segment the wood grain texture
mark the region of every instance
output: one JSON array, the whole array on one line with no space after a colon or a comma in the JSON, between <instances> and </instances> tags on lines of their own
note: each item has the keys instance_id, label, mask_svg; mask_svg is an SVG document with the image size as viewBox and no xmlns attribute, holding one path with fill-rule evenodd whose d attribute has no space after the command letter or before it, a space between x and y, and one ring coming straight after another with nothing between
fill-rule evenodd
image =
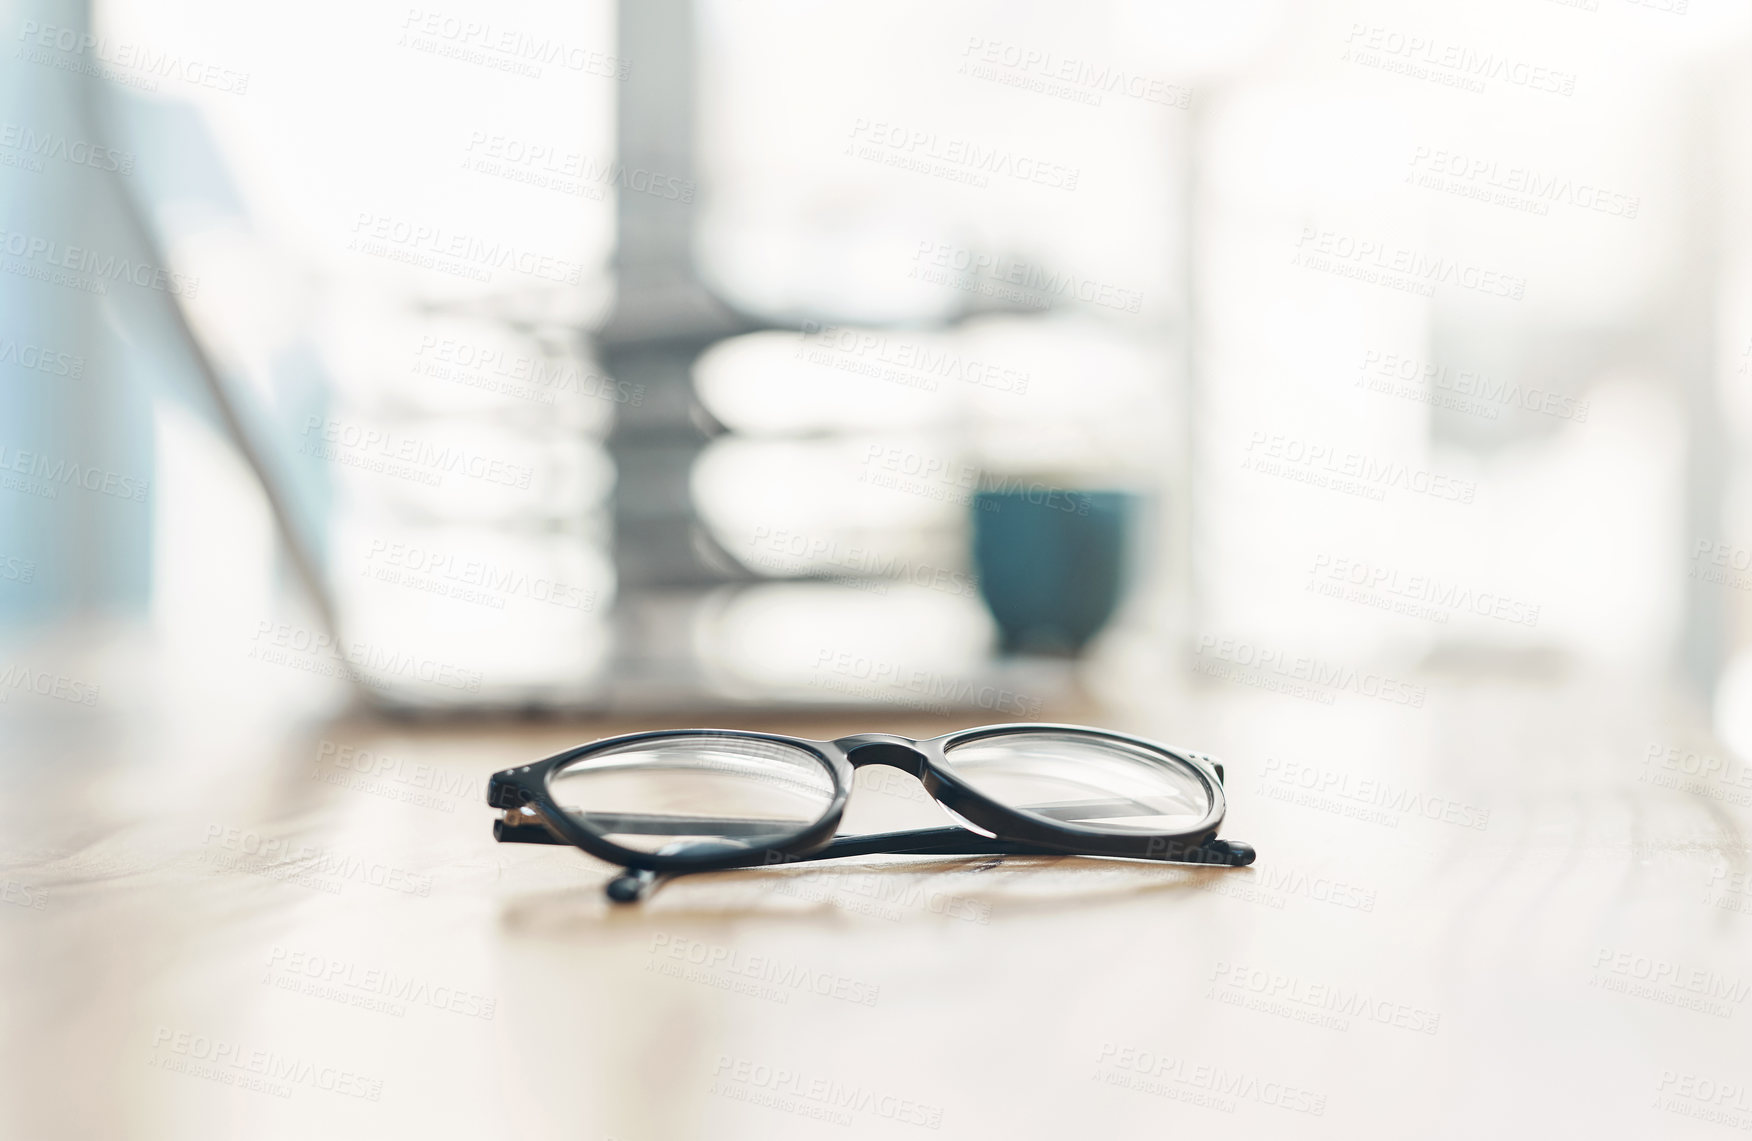
<instances>
[{"instance_id":1,"label":"wood grain texture","mask_svg":"<svg viewBox=\"0 0 1752 1141\"><path fill-rule=\"evenodd\" d=\"M1063 714L1210 750L1229 764L1230 835L1256 844L1261 859L1248 870L1200 870L1086 859L882 859L703 876L667 885L643 908L612 909L600 895L610 869L568 849L494 845L481 782L495 768L650 723L476 727L149 718L10 722L0 953L7 982L0 1132L15 1138L391 1138L1158 1137L1184 1131L1242 1137L1721 1136L1752 1123L1748 874L1743 769L1692 730L1681 708L1602 681L1430 679L1421 709L1342 692L1328 705L1219 681ZM941 822L914 781L881 769L862 772L849 829ZM927 735L968 722L900 714L890 717L746 720L739 723L816 737L876 729Z\"/></svg>"}]
</instances>

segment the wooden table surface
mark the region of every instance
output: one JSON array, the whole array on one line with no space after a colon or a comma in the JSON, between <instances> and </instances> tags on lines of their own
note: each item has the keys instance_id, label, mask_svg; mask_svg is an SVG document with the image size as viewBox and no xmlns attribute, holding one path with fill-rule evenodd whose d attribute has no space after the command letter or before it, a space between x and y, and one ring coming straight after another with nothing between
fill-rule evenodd
<instances>
[{"instance_id":1,"label":"wooden table surface","mask_svg":"<svg viewBox=\"0 0 1752 1141\"><path fill-rule=\"evenodd\" d=\"M1742 825L1752 777L1693 728L1682 703L1600 680L1431 678L1421 709L1342 692L1330 704L1212 679L1079 714L1218 754L1228 762L1229 834L1259 848L1251 869L1200 870L1085 859L883 859L695 877L668 885L643 907L615 909L601 895L610 869L568 848L495 845L481 783L491 770L641 724L410 725L164 715L13 717L7 724L0 952L5 987L0 1134L7 1138L531 1138L1290 1137L1720 1137L1752 1126L1752 892ZM848 826L861 829L942 819L910 777L866 770ZM876 729L925 735L967 722L900 715L731 721L818 737Z\"/></svg>"}]
</instances>

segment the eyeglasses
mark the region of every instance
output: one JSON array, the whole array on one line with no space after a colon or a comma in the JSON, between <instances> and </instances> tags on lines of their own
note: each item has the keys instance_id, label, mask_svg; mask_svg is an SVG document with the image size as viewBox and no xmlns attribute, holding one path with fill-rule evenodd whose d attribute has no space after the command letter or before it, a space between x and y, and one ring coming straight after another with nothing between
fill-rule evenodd
<instances>
[{"instance_id":1,"label":"eyeglasses","mask_svg":"<svg viewBox=\"0 0 1752 1141\"><path fill-rule=\"evenodd\" d=\"M607 885L608 898L621 903L644 899L666 878L700 872L885 853L928 855L1071 854L1225 866L1244 866L1256 859L1252 846L1215 838L1225 814L1224 766L1211 757L1100 729L1051 724L1008 724L962 730L926 740L872 733L820 741L763 733L707 729L649 732L603 739L491 777L487 802L504 813L493 825L496 841L572 845L628 870ZM835 837L852 790L854 769L883 764L911 773L959 826Z\"/></svg>"}]
</instances>

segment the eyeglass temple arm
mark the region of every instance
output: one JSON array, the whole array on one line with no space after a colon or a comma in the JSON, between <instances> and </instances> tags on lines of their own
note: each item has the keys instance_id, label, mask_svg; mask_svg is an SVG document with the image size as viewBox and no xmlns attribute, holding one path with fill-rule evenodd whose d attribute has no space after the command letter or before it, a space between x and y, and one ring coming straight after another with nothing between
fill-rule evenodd
<instances>
[{"instance_id":1,"label":"eyeglass temple arm","mask_svg":"<svg viewBox=\"0 0 1752 1141\"><path fill-rule=\"evenodd\" d=\"M984 836L956 826L836 838L818 851L800 855L766 853L768 857L744 866L748 867L813 861L874 854L945 855L1021 855L1064 856L1077 854ZM1256 851L1247 843L1213 838L1201 845L1168 845L1161 854L1136 858L1168 863L1243 867L1254 862ZM628 869L607 884L606 893L614 902L631 903L647 897L662 883L682 875L701 874L687 870L657 872L645 869Z\"/></svg>"},{"instance_id":2,"label":"eyeglass temple arm","mask_svg":"<svg viewBox=\"0 0 1752 1141\"><path fill-rule=\"evenodd\" d=\"M878 854L977 856L982 855L1027 855L1060 856L1076 854L1021 842L997 839L954 826L837 837L819 850L800 855L752 850L746 867L815 861ZM1216 866L1245 866L1255 861L1255 849L1242 842L1213 838L1201 845L1168 843L1160 852L1138 858L1161 862ZM699 820L683 817L647 817L639 831L694 834L707 825L721 835L741 824L754 834L771 834L772 821ZM634 902L647 896L663 881L693 872L629 869L607 885L607 895L616 902ZM504 819L494 821L494 838L503 843L568 844L535 818L529 824L516 824Z\"/></svg>"},{"instance_id":3,"label":"eyeglass temple arm","mask_svg":"<svg viewBox=\"0 0 1752 1141\"><path fill-rule=\"evenodd\" d=\"M972 855L1007 854L1053 855L1075 854L1061 850L983 836L962 827L945 827L837 837L820 850L804 855L775 855L772 859L751 861L756 864L822 860L872 854ZM1159 855L1139 857L1167 862L1207 863L1241 867L1253 862L1254 852L1250 845L1224 840L1213 840L1202 846L1168 844ZM743 827L753 834L770 834L774 825L771 821L652 817L637 831L649 833L697 834L707 828L720 835L732 835ZM566 845L570 842L553 833L535 817L527 824L514 824L502 819L494 821L494 838L500 842Z\"/></svg>"},{"instance_id":4,"label":"eyeglass temple arm","mask_svg":"<svg viewBox=\"0 0 1752 1141\"><path fill-rule=\"evenodd\" d=\"M771 862L800 862L874 854L952 855L992 855L1005 854L1061 856L1078 854L1060 849L989 837L958 827L934 828L840 837L815 852L800 856L787 856ZM1215 864L1227 866L1244 866L1254 861L1255 853L1249 844L1213 839L1202 845L1168 843L1159 855L1135 857L1163 862Z\"/></svg>"}]
</instances>

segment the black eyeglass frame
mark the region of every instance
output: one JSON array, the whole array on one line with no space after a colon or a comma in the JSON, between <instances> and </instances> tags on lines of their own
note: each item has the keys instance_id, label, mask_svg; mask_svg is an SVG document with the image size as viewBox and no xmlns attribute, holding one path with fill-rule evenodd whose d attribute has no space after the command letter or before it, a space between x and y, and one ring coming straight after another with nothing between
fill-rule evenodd
<instances>
[{"instance_id":1,"label":"black eyeglass frame","mask_svg":"<svg viewBox=\"0 0 1752 1141\"><path fill-rule=\"evenodd\" d=\"M875 853L945 854L1067 854L1234 866L1252 863L1255 853L1249 845L1215 838L1226 814L1223 765L1216 759L1123 733L1077 725L1038 723L1010 723L963 729L924 740L872 732L823 741L747 730L692 729L651 731L600 739L492 776L487 787L488 804L506 813L494 822L494 837L501 842L567 844L634 872L609 886L612 899L637 899L658 877ZM557 804L549 788L554 775L573 762L597 752L631 744L706 735L761 740L801 749L818 757L833 781L833 800L819 819L781 840L753 848L701 844L702 852L662 853L624 847L585 826ZM1114 832L1057 821L995 801L956 776L945 756L949 749L981 738L1032 731L1069 733L1124 743L1176 762L1200 781L1208 798L1208 811L1194 827L1164 833ZM935 801L968 826L836 837L853 788L855 770L871 765L887 765L916 776Z\"/></svg>"}]
</instances>

